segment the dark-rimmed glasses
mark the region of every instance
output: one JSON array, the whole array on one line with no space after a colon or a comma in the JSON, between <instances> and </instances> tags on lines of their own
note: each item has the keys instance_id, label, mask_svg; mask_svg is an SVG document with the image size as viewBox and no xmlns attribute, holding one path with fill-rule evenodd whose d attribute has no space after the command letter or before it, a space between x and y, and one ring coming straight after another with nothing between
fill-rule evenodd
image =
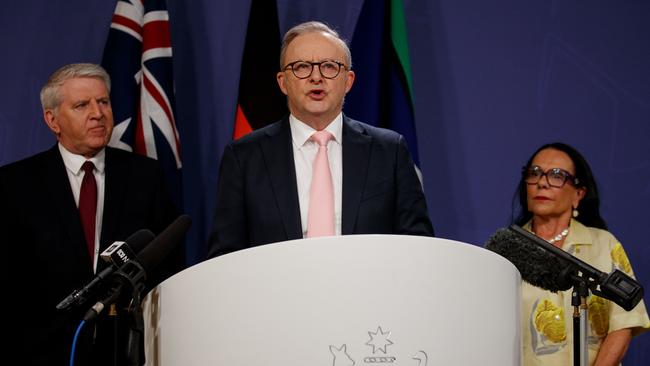
<instances>
[{"instance_id":1,"label":"dark-rimmed glasses","mask_svg":"<svg viewBox=\"0 0 650 366\"><path fill-rule=\"evenodd\" d=\"M549 186L557 188L562 188L569 180L575 187L580 183L579 179L568 172L560 168L552 168L544 172L541 167L534 165L527 169L524 166L523 173L523 177L525 182L530 185L537 184L544 175Z\"/></svg>"},{"instance_id":2,"label":"dark-rimmed glasses","mask_svg":"<svg viewBox=\"0 0 650 366\"><path fill-rule=\"evenodd\" d=\"M328 60L317 62L310 62L299 60L288 64L283 68L283 72L290 68L294 76L300 79L305 79L311 76L315 65L317 65L320 73L324 78L333 79L338 76L342 68L347 68L345 64L332 60Z\"/></svg>"}]
</instances>

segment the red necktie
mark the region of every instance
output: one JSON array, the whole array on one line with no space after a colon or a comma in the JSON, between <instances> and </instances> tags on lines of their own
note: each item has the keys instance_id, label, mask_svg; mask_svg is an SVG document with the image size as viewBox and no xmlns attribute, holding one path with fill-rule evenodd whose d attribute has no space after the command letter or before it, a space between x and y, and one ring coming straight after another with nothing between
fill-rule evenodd
<instances>
[{"instance_id":1,"label":"red necktie","mask_svg":"<svg viewBox=\"0 0 650 366\"><path fill-rule=\"evenodd\" d=\"M317 153L313 163L312 180L310 190L310 202L308 210L308 224L307 237L328 236L334 235L335 231L334 216L334 198L332 178L327 153L327 144L333 137L328 131L316 131L310 138L319 145Z\"/></svg>"},{"instance_id":2,"label":"red necktie","mask_svg":"<svg viewBox=\"0 0 650 366\"><path fill-rule=\"evenodd\" d=\"M85 172L83 178L80 191L79 202L79 209L80 217L86 241L88 252L92 261L94 261L95 229L95 222L97 203L97 186L93 172L94 168L94 164L90 161L86 161L82 166L82 170Z\"/></svg>"}]
</instances>

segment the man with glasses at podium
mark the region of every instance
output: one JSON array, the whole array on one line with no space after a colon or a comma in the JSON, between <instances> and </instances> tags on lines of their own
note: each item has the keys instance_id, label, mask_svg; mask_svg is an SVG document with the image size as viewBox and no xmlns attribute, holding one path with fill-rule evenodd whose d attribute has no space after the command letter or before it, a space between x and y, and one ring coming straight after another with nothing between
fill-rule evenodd
<instances>
[{"instance_id":1,"label":"man with glasses at podium","mask_svg":"<svg viewBox=\"0 0 650 366\"><path fill-rule=\"evenodd\" d=\"M433 236L433 229L428 214L423 190L403 136L389 130L373 127L347 117L342 112L345 95L352 87L355 77L349 48L334 30L319 22L306 22L293 27L284 35L277 78L280 89L287 97L290 115L227 145L222 157L217 194L217 200L208 256L212 257L263 244L310 237L355 234L396 234Z\"/></svg>"}]
</instances>

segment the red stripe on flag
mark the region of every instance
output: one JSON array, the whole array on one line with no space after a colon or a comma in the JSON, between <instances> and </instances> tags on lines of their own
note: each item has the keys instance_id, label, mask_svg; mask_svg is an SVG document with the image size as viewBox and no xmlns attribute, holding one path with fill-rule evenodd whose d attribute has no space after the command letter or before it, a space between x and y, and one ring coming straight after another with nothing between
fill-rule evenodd
<instances>
[{"instance_id":1,"label":"red stripe on flag","mask_svg":"<svg viewBox=\"0 0 650 366\"><path fill-rule=\"evenodd\" d=\"M236 140L253 131L251 126L243 112L241 107L238 103L237 108L236 119L233 134L233 139Z\"/></svg>"},{"instance_id":2,"label":"red stripe on flag","mask_svg":"<svg viewBox=\"0 0 650 366\"><path fill-rule=\"evenodd\" d=\"M144 51L156 48L167 48L171 47L170 39L169 25L169 21L152 21L144 24L143 45L143 51Z\"/></svg>"},{"instance_id":3,"label":"red stripe on flag","mask_svg":"<svg viewBox=\"0 0 650 366\"><path fill-rule=\"evenodd\" d=\"M180 146L180 141L178 140L178 136L173 115L164 97L160 94L158 90L149 79L145 76L143 79L144 86L147 91L154 99L163 110L167 117L170 122L171 127L174 132L174 138L176 142L177 151L180 159L181 155Z\"/></svg>"},{"instance_id":4,"label":"red stripe on flag","mask_svg":"<svg viewBox=\"0 0 650 366\"><path fill-rule=\"evenodd\" d=\"M136 22L129 18L116 14L114 14L111 22L128 28L134 31L135 33L142 34L142 27Z\"/></svg>"},{"instance_id":5,"label":"red stripe on flag","mask_svg":"<svg viewBox=\"0 0 650 366\"><path fill-rule=\"evenodd\" d=\"M135 132L134 152L135 152L141 155L147 156L147 152L146 148L144 132L143 125L142 112L139 104L138 107L137 120Z\"/></svg>"}]
</instances>

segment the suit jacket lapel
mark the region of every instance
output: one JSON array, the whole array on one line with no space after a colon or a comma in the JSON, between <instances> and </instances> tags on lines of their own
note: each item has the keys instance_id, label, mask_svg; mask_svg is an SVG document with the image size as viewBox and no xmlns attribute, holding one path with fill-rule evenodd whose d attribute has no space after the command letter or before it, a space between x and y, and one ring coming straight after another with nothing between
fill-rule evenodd
<instances>
[{"instance_id":1,"label":"suit jacket lapel","mask_svg":"<svg viewBox=\"0 0 650 366\"><path fill-rule=\"evenodd\" d=\"M302 238L302 231L298 198L291 134L289 126L288 117L285 118L273 128L267 132L266 138L260 140L260 146L269 175L273 192L275 197L275 203L279 209L286 235L289 240L294 239Z\"/></svg>"},{"instance_id":2,"label":"suit jacket lapel","mask_svg":"<svg viewBox=\"0 0 650 366\"><path fill-rule=\"evenodd\" d=\"M363 128L354 121L343 115L342 162L343 175L342 190L342 234L345 235L354 233L357 215L363 192L366 181L372 138L364 133Z\"/></svg>"},{"instance_id":3,"label":"suit jacket lapel","mask_svg":"<svg viewBox=\"0 0 650 366\"><path fill-rule=\"evenodd\" d=\"M89 258L87 260L89 271L93 271L89 264L91 263L86 246L78 209L76 205L70 184L65 165L58 149L58 145L56 145L48 151L47 165L43 167L45 174L45 180L47 183L48 195L52 202L53 207L58 207L60 221L63 225L69 237L69 245L73 246L72 250L77 252L77 255L81 258Z\"/></svg>"}]
</instances>

